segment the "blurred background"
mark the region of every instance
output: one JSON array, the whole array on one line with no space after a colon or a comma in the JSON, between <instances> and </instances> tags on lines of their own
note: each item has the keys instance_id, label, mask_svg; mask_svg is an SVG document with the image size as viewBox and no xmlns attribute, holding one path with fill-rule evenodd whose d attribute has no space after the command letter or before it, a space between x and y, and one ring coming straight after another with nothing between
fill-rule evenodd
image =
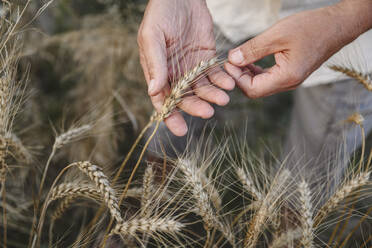
<instances>
[{"instance_id":1,"label":"blurred background","mask_svg":"<svg viewBox=\"0 0 372 248\"><path fill-rule=\"evenodd\" d=\"M147 94L147 87L139 61L137 42L137 33L147 2L143 0L62 0L50 2L44 1L32 1L25 18L25 24L32 19L39 9L46 4L50 4L23 32L23 49L19 71L24 71L29 68L29 78L27 86L27 98L15 126L15 130L34 156L36 165L18 181L14 175L11 184L20 185L24 195L31 195L32 187L26 188L36 179L25 175L40 173L47 159L56 136L74 125L94 119L94 132L83 140L73 143L58 153L47 180L48 186L62 168L71 161L89 160L115 170L151 116L153 109ZM245 141L257 156L264 159L280 158L289 125L293 102L293 92L285 92L261 99L253 100L247 98L236 88L231 94L231 102L224 108L217 107L217 115L207 122L207 131L213 130L213 135L218 138L233 136ZM31 205L27 205L28 217L15 222L14 232L9 231L10 247L24 247L24 242L16 242L17 238L27 240L28 230L21 230L16 226L20 223L29 223ZM86 212L75 208L71 213L73 218L83 219ZM257 63L263 67L267 67L273 64L273 58L269 57ZM67 223L55 228L75 230L80 228ZM23 0L15 0L14 4L24 4ZM125 169L130 172L131 167Z\"/></svg>"}]
</instances>

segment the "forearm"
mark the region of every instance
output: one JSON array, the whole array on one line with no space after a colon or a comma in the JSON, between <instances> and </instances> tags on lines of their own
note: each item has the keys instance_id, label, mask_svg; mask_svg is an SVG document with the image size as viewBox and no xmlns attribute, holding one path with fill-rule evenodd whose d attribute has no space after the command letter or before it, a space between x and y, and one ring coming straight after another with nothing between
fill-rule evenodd
<instances>
[{"instance_id":1,"label":"forearm","mask_svg":"<svg viewBox=\"0 0 372 248\"><path fill-rule=\"evenodd\" d=\"M329 8L332 14L336 16L336 21L338 21L338 26L340 32L344 33L343 40L344 43L349 43L358 37L365 32L372 28L372 0L342 0L337 4Z\"/></svg>"}]
</instances>

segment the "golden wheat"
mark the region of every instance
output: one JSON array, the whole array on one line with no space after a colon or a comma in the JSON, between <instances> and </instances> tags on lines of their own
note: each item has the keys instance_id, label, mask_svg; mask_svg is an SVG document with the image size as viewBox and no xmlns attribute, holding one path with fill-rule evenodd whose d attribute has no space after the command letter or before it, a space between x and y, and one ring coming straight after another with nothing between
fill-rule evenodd
<instances>
[{"instance_id":1,"label":"golden wheat","mask_svg":"<svg viewBox=\"0 0 372 248\"><path fill-rule=\"evenodd\" d=\"M14 157L27 164L31 163L33 158L32 154L29 151L24 145L19 137L13 133L7 133L5 136L7 144L8 144L10 150L11 148L14 152Z\"/></svg>"},{"instance_id":2,"label":"golden wheat","mask_svg":"<svg viewBox=\"0 0 372 248\"><path fill-rule=\"evenodd\" d=\"M200 169L199 168L200 179L204 189L207 191L210 196L211 201L216 209L217 209L217 211L221 209L222 205L222 200L220 195L217 189L215 188L214 184L210 178Z\"/></svg>"},{"instance_id":3,"label":"golden wheat","mask_svg":"<svg viewBox=\"0 0 372 248\"><path fill-rule=\"evenodd\" d=\"M153 186L154 180L154 173L153 168L151 164L148 164L147 168L146 168L143 180L143 190L141 200L141 211L140 215L143 217L149 217L149 205L151 204L152 194L154 191L154 184Z\"/></svg>"},{"instance_id":4,"label":"golden wheat","mask_svg":"<svg viewBox=\"0 0 372 248\"><path fill-rule=\"evenodd\" d=\"M314 247L313 242L313 211L311 199L311 192L308 184L303 180L298 186L298 190L300 193L300 198L299 198L301 205L300 209L301 217L302 236L301 242L304 248L312 248Z\"/></svg>"},{"instance_id":5,"label":"golden wheat","mask_svg":"<svg viewBox=\"0 0 372 248\"><path fill-rule=\"evenodd\" d=\"M291 174L289 170L284 170L278 173L271 186L269 191L264 198L258 211L254 215L254 216L250 222L248 228L244 242L244 246L249 248L253 247L256 243L262 231L267 220L274 217L273 214L277 212L275 210L279 200L284 192Z\"/></svg>"},{"instance_id":6,"label":"golden wheat","mask_svg":"<svg viewBox=\"0 0 372 248\"><path fill-rule=\"evenodd\" d=\"M355 175L352 179L347 181L338 189L336 191L328 201L322 206L317 215L315 218L314 225L315 227L319 225L328 215L338 207L340 203L352 193L359 188L366 185L369 181L370 176L370 172L360 172L359 174Z\"/></svg>"},{"instance_id":7,"label":"golden wheat","mask_svg":"<svg viewBox=\"0 0 372 248\"><path fill-rule=\"evenodd\" d=\"M117 197L115 192L111 186L107 177L103 172L101 168L95 165L93 165L89 162L85 161L86 162L78 162L73 164L88 176L94 183L95 181L96 186L100 192L103 196L105 203L107 204L111 214L117 222L122 222L123 220L121 216L120 209Z\"/></svg>"},{"instance_id":8,"label":"golden wheat","mask_svg":"<svg viewBox=\"0 0 372 248\"><path fill-rule=\"evenodd\" d=\"M170 94L165 100L162 107L161 112L157 115L157 119L163 120L170 116L171 113L175 110L177 106L183 99L184 95L194 82L201 78L207 71L217 66L218 65L218 61L216 57L215 57L205 61L201 61L197 66L187 72L178 80L174 84L171 90Z\"/></svg>"},{"instance_id":9,"label":"golden wheat","mask_svg":"<svg viewBox=\"0 0 372 248\"><path fill-rule=\"evenodd\" d=\"M62 183L53 189L49 200L50 202L63 198L68 198L85 197L90 198L95 200L99 200L101 197L101 192L91 185L86 185L78 183Z\"/></svg>"},{"instance_id":10,"label":"golden wheat","mask_svg":"<svg viewBox=\"0 0 372 248\"><path fill-rule=\"evenodd\" d=\"M198 213L203 219L208 231L214 228L220 231L231 244L234 244L234 236L228 225L221 222L217 217L217 215L210 203L211 196L205 190L201 179L200 174L193 164L189 161L184 159L178 159L177 167L184 173L183 181L191 186L192 195L195 200Z\"/></svg>"},{"instance_id":11,"label":"golden wheat","mask_svg":"<svg viewBox=\"0 0 372 248\"><path fill-rule=\"evenodd\" d=\"M372 91L372 82L371 78L368 74L364 74L354 69L351 69L347 67L335 65L329 66L331 70L333 70L344 74L351 78L355 79L365 87L368 91Z\"/></svg>"},{"instance_id":12,"label":"golden wheat","mask_svg":"<svg viewBox=\"0 0 372 248\"><path fill-rule=\"evenodd\" d=\"M261 192L259 192L250 178L243 168L236 168L236 174L237 174L239 179L242 184L244 189L248 191L255 199L255 200L262 201L263 197Z\"/></svg>"},{"instance_id":13,"label":"golden wheat","mask_svg":"<svg viewBox=\"0 0 372 248\"><path fill-rule=\"evenodd\" d=\"M117 224L112 230L111 234L128 235L135 236L137 232L145 233L151 235L155 233L160 233L162 232L170 234L175 234L181 231L184 226L183 224L173 219L169 218L134 218L134 219Z\"/></svg>"}]
</instances>

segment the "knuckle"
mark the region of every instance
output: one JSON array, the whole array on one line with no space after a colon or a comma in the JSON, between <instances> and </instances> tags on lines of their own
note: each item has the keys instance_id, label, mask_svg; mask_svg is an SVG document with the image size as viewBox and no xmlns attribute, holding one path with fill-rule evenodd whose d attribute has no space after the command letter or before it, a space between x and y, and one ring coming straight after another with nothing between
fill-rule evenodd
<instances>
[{"instance_id":1,"label":"knuckle","mask_svg":"<svg viewBox=\"0 0 372 248\"><path fill-rule=\"evenodd\" d=\"M296 70L292 70L288 72L287 76L288 80L287 83L290 85L295 85L299 84L302 80L303 79L303 75L302 71L298 70L294 69Z\"/></svg>"},{"instance_id":2,"label":"knuckle","mask_svg":"<svg viewBox=\"0 0 372 248\"><path fill-rule=\"evenodd\" d=\"M248 41L244 47L243 55L247 60L250 56L251 57L255 58L259 56L259 52L257 48L257 45L255 39L250 39L252 40Z\"/></svg>"},{"instance_id":3,"label":"knuckle","mask_svg":"<svg viewBox=\"0 0 372 248\"><path fill-rule=\"evenodd\" d=\"M145 42L151 40L153 37L153 33L151 28L146 26L144 27L143 27L139 35L142 42Z\"/></svg>"}]
</instances>

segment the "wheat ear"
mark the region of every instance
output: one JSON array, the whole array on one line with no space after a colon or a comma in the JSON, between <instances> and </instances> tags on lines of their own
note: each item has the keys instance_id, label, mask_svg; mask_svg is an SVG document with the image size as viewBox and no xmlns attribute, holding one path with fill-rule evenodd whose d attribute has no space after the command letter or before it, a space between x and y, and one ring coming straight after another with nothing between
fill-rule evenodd
<instances>
[{"instance_id":1,"label":"wheat ear","mask_svg":"<svg viewBox=\"0 0 372 248\"><path fill-rule=\"evenodd\" d=\"M87 161L82 162L76 162L64 167L54 180L54 181L50 189L54 189L57 183L64 174L71 168L76 167L90 178L95 184L100 193L103 197L104 201L107 205L110 211L111 216L118 222L123 222L121 215L119 206L117 198L114 190L110 186L109 181L105 174L103 173L101 168L95 165L93 165ZM40 237L43 226L46 213L48 207L50 202L49 200L51 197L53 192L50 190L42 207L39 222L37 226L37 231L32 240L31 248L39 246L40 242Z\"/></svg>"},{"instance_id":2,"label":"wheat ear","mask_svg":"<svg viewBox=\"0 0 372 248\"><path fill-rule=\"evenodd\" d=\"M301 242L304 248L312 248L314 247L313 240L313 210L311 200L311 192L309 186L306 182L307 181L303 181L299 184L298 189L299 193L300 191L301 214L302 233L303 233L302 237Z\"/></svg>"},{"instance_id":3,"label":"wheat ear","mask_svg":"<svg viewBox=\"0 0 372 248\"><path fill-rule=\"evenodd\" d=\"M176 109L177 105L181 102L184 95L190 86L208 71L217 65L218 61L216 57L210 59L205 61L201 61L198 65L183 75L173 86L170 94L165 100L160 113L154 118L158 119L163 120L170 116L171 113Z\"/></svg>"},{"instance_id":4,"label":"wheat ear","mask_svg":"<svg viewBox=\"0 0 372 248\"><path fill-rule=\"evenodd\" d=\"M281 195L284 193L284 188L291 174L289 170L284 170L279 174L278 174L271 186L270 190L264 198L259 209L255 214L251 221L250 221L244 242L244 246L250 248L256 244L264 226L269 217L275 213L275 208L276 208Z\"/></svg>"},{"instance_id":5,"label":"wheat ear","mask_svg":"<svg viewBox=\"0 0 372 248\"><path fill-rule=\"evenodd\" d=\"M143 179L143 191L141 199L141 211L140 216L143 217L149 217L149 207L151 203L152 195L154 191L154 184L153 186L154 180L154 175L153 166L149 163L145 171Z\"/></svg>"},{"instance_id":6,"label":"wheat ear","mask_svg":"<svg viewBox=\"0 0 372 248\"><path fill-rule=\"evenodd\" d=\"M43 172L42 178L40 183L39 192L39 197L41 196L46 177L50 164L57 150L70 143L86 133L87 132L92 128L92 126L87 124L88 125L83 125L79 127L75 128L73 128L62 134L56 137L52 150L51 154L50 154Z\"/></svg>"},{"instance_id":7,"label":"wheat ear","mask_svg":"<svg viewBox=\"0 0 372 248\"><path fill-rule=\"evenodd\" d=\"M100 192L103 196L104 200L108 207L113 218L118 222L122 222L123 220L121 216L120 209L117 197L115 192L111 186L107 177L103 172L101 168L95 165L93 165L89 162L85 161L86 162L78 162L74 165L79 168L82 172L89 176L90 179L95 182L96 186Z\"/></svg>"},{"instance_id":8,"label":"wheat ear","mask_svg":"<svg viewBox=\"0 0 372 248\"><path fill-rule=\"evenodd\" d=\"M71 199L78 197L86 197L91 199L98 200L101 198L101 192L93 186L91 185L81 185L78 183L63 183L52 189L51 198L50 196L49 202L55 201L62 198Z\"/></svg>"},{"instance_id":9,"label":"wheat ear","mask_svg":"<svg viewBox=\"0 0 372 248\"><path fill-rule=\"evenodd\" d=\"M49 237L50 241L49 243L49 247L53 247L52 246L53 237L52 239L53 232L53 228L55 221L63 216L63 215L71 205L76 199L76 198L80 196L79 194L71 194L71 195L64 197L64 198L59 204L54 211L51 216L51 223L49 231ZM141 199L144 189L139 187L137 188L132 188L128 190L127 197L130 197L137 198ZM93 193L91 198L95 200L101 200L101 194L94 188L91 189L96 191L96 193ZM168 200L172 197L168 194L163 195L164 201Z\"/></svg>"},{"instance_id":10,"label":"wheat ear","mask_svg":"<svg viewBox=\"0 0 372 248\"><path fill-rule=\"evenodd\" d=\"M151 235L155 233L160 233L175 234L181 231L184 226L182 223L170 218L136 218L129 221L122 222L117 224L112 230L111 234L128 235L135 236L137 232L149 234Z\"/></svg>"},{"instance_id":11,"label":"wheat ear","mask_svg":"<svg viewBox=\"0 0 372 248\"><path fill-rule=\"evenodd\" d=\"M74 195L76 194L69 196L64 198L59 204L51 216L52 221L54 221L62 217L63 215L75 200L79 195Z\"/></svg>"},{"instance_id":12,"label":"wheat ear","mask_svg":"<svg viewBox=\"0 0 372 248\"><path fill-rule=\"evenodd\" d=\"M258 191L250 177L248 175L243 168L236 168L236 173L245 190L247 190L257 201L261 201L263 200L263 196L261 192L259 191Z\"/></svg>"},{"instance_id":13,"label":"wheat ear","mask_svg":"<svg viewBox=\"0 0 372 248\"><path fill-rule=\"evenodd\" d=\"M367 184L369 180L370 176L370 172L361 172L355 176L350 180L343 184L333 195L321 208L315 218L314 225L314 227L317 227L324 219L330 213L339 206L340 202L344 200L346 198L353 192L357 189Z\"/></svg>"},{"instance_id":14,"label":"wheat ear","mask_svg":"<svg viewBox=\"0 0 372 248\"><path fill-rule=\"evenodd\" d=\"M179 159L177 164L178 168L182 171L184 175L183 180L191 186L192 195L196 202L198 214L202 217L207 229L207 231L215 228L220 231L231 244L234 244L234 237L228 225L225 225L218 220L217 215L214 210L210 203L211 196L204 190L202 181L198 170L190 161L183 159Z\"/></svg>"},{"instance_id":15,"label":"wheat ear","mask_svg":"<svg viewBox=\"0 0 372 248\"><path fill-rule=\"evenodd\" d=\"M6 135L6 139L9 147L13 149L15 152L15 156L17 159L21 159L23 161L28 164L29 163L32 161L32 156L31 154L26 147L25 147L20 139L13 133L11 133Z\"/></svg>"},{"instance_id":16,"label":"wheat ear","mask_svg":"<svg viewBox=\"0 0 372 248\"><path fill-rule=\"evenodd\" d=\"M10 74L13 73L6 70L9 68L5 68L6 71L4 76L0 76L0 130L3 134L2 135L4 136L8 129L7 125L8 125L11 112L10 110L11 106L12 92L10 88L9 82L12 80Z\"/></svg>"},{"instance_id":17,"label":"wheat ear","mask_svg":"<svg viewBox=\"0 0 372 248\"><path fill-rule=\"evenodd\" d=\"M200 177L203 188L207 191L210 196L210 199L214 206L218 211L221 209L222 205L222 200L220 195L218 191L215 187L211 181L204 172L199 169Z\"/></svg>"},{"instance_id":18,"label":"wheat ear","mask_svg":"<svg viewBox=\"0 0 372 248\"><path fill-rule=\"evenodd\" d=\"M73 128L62 134L56 137L55 141L54 146L56 149L59 149L75 140L88 132L92 127L92 125L88 124L75 128Z\"/></svg>"},{"instance_id":19,"label":"wheat ear","mask_svg":"<svg viewBox=\"0 0 372 248\"><path fill-rule=\"evenodd\" d=\"M343 66L334 65L328 67L334 71L342 73L346 75L351 78L353 78L355 79L365 87L368 91L372 91L372 81L369 75L359 72L354 69L351 69Z\"/></svg>"}]
</instances>

